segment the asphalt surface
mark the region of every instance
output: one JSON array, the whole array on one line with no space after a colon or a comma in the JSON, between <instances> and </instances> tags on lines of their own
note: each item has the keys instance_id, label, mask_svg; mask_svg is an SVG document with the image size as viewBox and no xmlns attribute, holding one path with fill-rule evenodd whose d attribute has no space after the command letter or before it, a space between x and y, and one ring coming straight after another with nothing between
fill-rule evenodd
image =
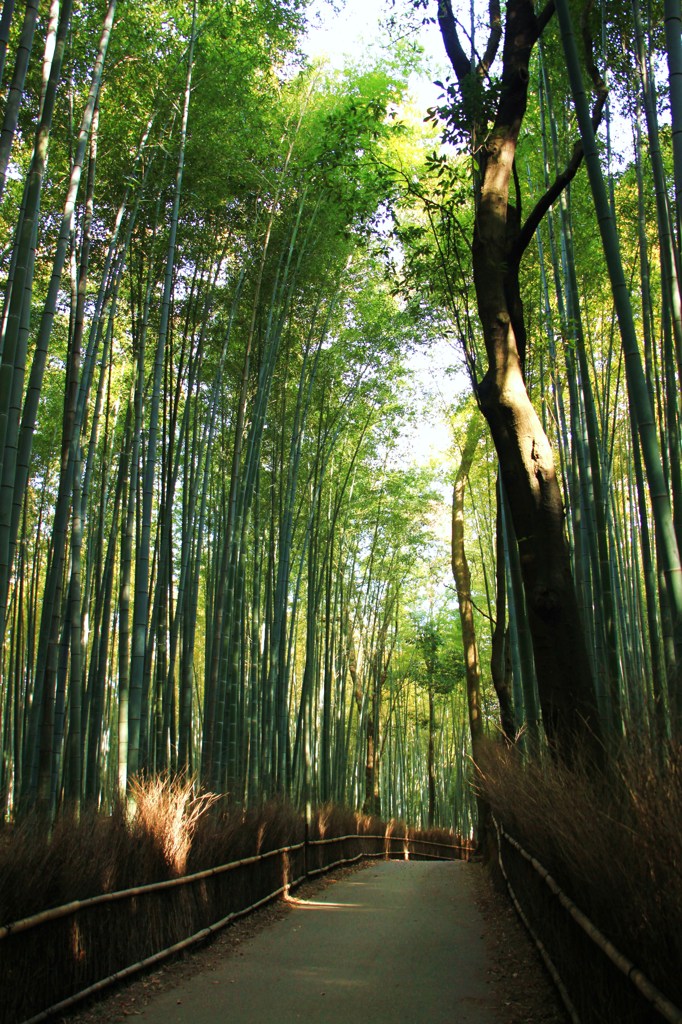
<instances>
[{"instance_id":1,"label":"asphalt surface","mask_svg":"<svg viewBox=\"0 0 682 1024\"><path fill-rule=\"evenodd\" d=\"M313 1024L498 1024L494 998L488 982L483 921L474 900L469 866L461 862L396 862L380 862L326 889L309 901L293 899L293 911L242 945L238 955L228 956L214 969L195 974L187 983L157 996L139 1015L146 1024Z\"/></svg>"}]
</instances>

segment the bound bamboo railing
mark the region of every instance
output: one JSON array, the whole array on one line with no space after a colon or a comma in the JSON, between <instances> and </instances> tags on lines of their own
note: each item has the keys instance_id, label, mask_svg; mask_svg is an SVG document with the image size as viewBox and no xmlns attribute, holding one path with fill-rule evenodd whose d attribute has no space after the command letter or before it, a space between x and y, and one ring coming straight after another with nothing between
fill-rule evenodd
<instances>
[{"instance_id":1,"label":"bound bamboo railing","mask_svg":"<svg viewBox=\"0 0 682 1024\"><path fill-rule=\"evenodd\" d=\"M652 1024L656 1021L682 1024L682 1011L592 923L560 887L544 866L504 829L502 825L492 817L497 837L498 863L512 900L556 985L570 1018L575 1024L615 1022L619 1024ZM522 864L526 866L548 894L551 905L541 899L534 901L528 873L522 873ZM524 882L515 886L510 876L513 872ZM585 946L593 955L585 955Z\"/></svg>"},{"instance_id":2,"label":"bound bamboo railing","mask_svg":"<svg viewBox=\"0 0 682 1024\"><path fill-rule=\"evenodd\" d=\"M390 835L346 835L317 839L310 839L187 875L79 900L0 926L0 1023L5 1024L37 1024L73 1007L77 1003L208 938L237 919L261 907L311 877L368 858L469 859L470 847Z\"/></svg>"}]
</instances>

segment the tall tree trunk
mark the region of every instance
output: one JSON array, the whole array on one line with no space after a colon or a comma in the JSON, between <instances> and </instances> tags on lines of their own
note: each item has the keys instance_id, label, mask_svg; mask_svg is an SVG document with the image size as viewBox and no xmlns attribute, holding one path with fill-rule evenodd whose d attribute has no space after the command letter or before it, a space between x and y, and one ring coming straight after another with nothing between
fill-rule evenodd
<instances>
[{"instance_id":1,"label":"tall tree trunk","mask_svg":"<svg viewBox=\"0 0 682 1024\"><path fill-rule=\"evenodd\" d=\"M519 291L518 270L522 245L518 210L510 203L510 190L519 133L526 109L530 55L550 11L538 18L530 0L511 0L507 3L501 90L494 125L478 152L480 190L475 219L472 250L474 281L488 364L487 370L476 390L497 451L518 544L544 724L549 741L569 753L579 736L589 744L599 744L600 728L591 669L578 610L564 528L563 502L550 445L527 391L524 378L525 326ZM439 21L445 45L464 93L472 73L471 62L462 49L449 0L440 0ZM491 41L496 26L492 18Z\"/></svg>"},{"instance_id":2,"label":"tall tree trunk","mask_svg":"<svg viewBox=\"0 0 682 1024\"><path fill-rule=\"evenodd\" d=\"M474 619L474 608L471 593L471 579L464 541L464 500L467 481L480 435L480 424L477 417L472 417L469 422L461 460L454 482L452 509L451 563L457 592L465 662L468 713L472 755L475 764L479 763L484 735L484 729L481 698L481 677L480 664ZM485 836L488 808L484 801L477 797L478 822L477 831L480 849L485 849ZM432 716L433 697L430 689L429 767L432 762L433 727ZM509 717L509 708L500 706L503 721ZM431 793L430 789L429 822L431 826Z\"/></svg>"},{"instance_id":3,"label":"tall tree trunk","mask_svg":"<svg viewBox=\"0 0 682 1024\"><path fill-rule=\"evenodd\" d=\"M496 519L496 587L495 622L491 640L491 654L490 661L492 682L497 696L500 708L500 722L503 734L509 741L513 741L516 733L516 722L512 696L508 633L506 627L506 583L504 541L504 530L501 505L498 500Z\"/></svg>"},{"instance_id":4,"label":"tall tree trunk","mask_svg":"<svg viewBox=\"0 0 682 1024\"><path fill-rule=\"evenodd\" d=\"M481 703L481 677L480 664L474 619L474 609L471 594L471 579L464 541L464 500L467 481L480 435L480 423L477 416L470 418L461 459L454 482L452 508L451 565L456 587L464 651L469 719L473 758L477 761L484 733Z\"/></svg>"}]
</instances>

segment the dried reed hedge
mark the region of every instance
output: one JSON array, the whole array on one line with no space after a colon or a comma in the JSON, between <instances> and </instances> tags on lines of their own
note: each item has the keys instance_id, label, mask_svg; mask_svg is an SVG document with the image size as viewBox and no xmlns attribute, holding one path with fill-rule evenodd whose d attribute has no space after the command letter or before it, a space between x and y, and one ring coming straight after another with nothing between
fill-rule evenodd
<instances>
[{"instance_id":1,"label":"dried reed hedge","mask_svg":"<svg viewBox=\"0 0 682 1024\"><path fill-rule=\"evenodd\" d=\"M134 814L119 808L110 816L86 815L78 822L59 820L49 836L37 819L0 830L0 1023L9 1024L25 1021L81 991L208 928L341 859L367 855L403 855L405 835L425 841L414 855L433 856L428 840L450 843L452 856L469 856L468 845L458 848L452 835L443 831L424 833L332 806L320 807L307 828L303 817L291 807L273 803L254 811L225 807L213 797L194 797L191 782L156 779L134 787ZM2 926L68 903L195 874L289 846L289 851L181 885L78 908L77 912L1 938ZM315 844L317 840L351 835L357 837L340 845L338 841Z\"/></svg>"},{"instance_id":2,"label":"dried reed hedge","mask_svg":"<svg viewBox=\"0 0 682 1024\"><path fill-rule=\"evenodd\" d=\"M632 740L602 769L579 757L570 767L545 755L524 761L516 751L494 746L487 748L478 765L478 787L505 829L537 859L590 921L678 1007L682 1005L682 753L675 745L664 751L651 749L645 742ZM503 860L513 886L533 928L554 961L583 1022L641 1024L661 1018L575 925L531 866L503 842Z\"/></svg>"}]
</instances>

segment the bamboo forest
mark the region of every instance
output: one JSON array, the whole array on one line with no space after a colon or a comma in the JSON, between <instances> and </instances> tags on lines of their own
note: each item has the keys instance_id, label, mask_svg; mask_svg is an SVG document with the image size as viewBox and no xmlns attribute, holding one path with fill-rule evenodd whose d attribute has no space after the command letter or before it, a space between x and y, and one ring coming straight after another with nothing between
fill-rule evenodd
<instances>
[{"instance_id":1,"label":"bamboo forest","mask_svg":"<svg viewBox=\"0 0 682 1024\"><path fill-rule=\"evenodd\" d=\"M529 760L545 749L569 766L585 753L603 766L626 744L667 765L681 729L682 546L680 211L682 207L682 44L679 0L407 1L388 4L371 39L340 67L305 54L306 33L316 14L303 0L25 0L4 0L0 22L2 89L0 252L2 299L0 383L0 796L4 820L110 810L137 777L181 776L245 809L277 796L296 805L333 803L469 835L477 824L470 769L488 745L508 744ZM414 369L436 352L446 355L425 385ZM449 440L441 450L421 443L441 419ZM426 104L416 83L437 79Z\"/></svg>"},{"instance_id":2,"label":"bamboo forest","mask_svg":"<svg viewBox=\"0 0 682 1024\"><path fill-rule=\"evenodd\" d=\"M0 978L0 1024L35 1024L208 936L330 870L359 879L408 878L449 879L442 899L423 882L442 917L476 937L485 927L456 916L455 900L482 899L497 946L488 984L517 981L541 1008L500 1010L494 1021L559 1022L542 1010L558 992L573 1023L682 1022L682 74L682 0L4 0L0 6ZM504 957L519 944L506 930L515 906L556 986L550 998ZM253 1020L362 1020L362 1013L307 1017L268 1010ZM432 961L425 991L437 995L448 980ZM447 1019L423 1006L405 1021ZM296 977L318 977L307 954ZM365 915L357 933L384 919L381 912ZM434 910L425 929L440 936Z\"/></svg>"}]
</instances>

